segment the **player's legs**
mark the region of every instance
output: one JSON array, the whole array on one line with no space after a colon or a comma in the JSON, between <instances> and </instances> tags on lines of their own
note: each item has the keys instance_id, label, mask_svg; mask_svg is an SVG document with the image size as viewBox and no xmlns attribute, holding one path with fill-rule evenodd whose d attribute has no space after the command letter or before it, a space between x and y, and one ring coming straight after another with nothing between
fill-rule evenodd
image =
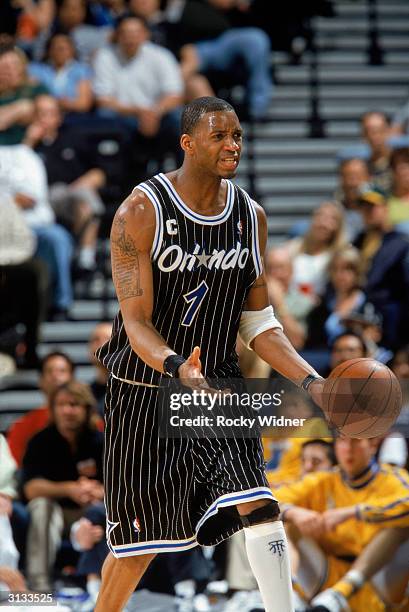
<instances>
[{"instance_id":1,"label":"player's legs","mask_svg":"<svg viewBox=\"0 0 409 612\"><path fill-rule=\"evenodd\" d=\"M293 611L290 562L287 541L283 525L279 518L279 509L277 503L262 499L252 502L238 504L237 508L244 527L246 549L250 565L257 582L267 612L274 612L278 610L285 610L289 612Z\"/></svg>"},{"instance_id":2,"label":"player's legs","mask_svg":"<svg viewBox=\"0 0 409 612\"><path fill-rule=\"evenodd\" d=\"M150 554L119 558L115 558L110 552L103 565L101 587L94 612L121 612L126 604L129 598L155 555Z\"/></svg>"}]
</instances>

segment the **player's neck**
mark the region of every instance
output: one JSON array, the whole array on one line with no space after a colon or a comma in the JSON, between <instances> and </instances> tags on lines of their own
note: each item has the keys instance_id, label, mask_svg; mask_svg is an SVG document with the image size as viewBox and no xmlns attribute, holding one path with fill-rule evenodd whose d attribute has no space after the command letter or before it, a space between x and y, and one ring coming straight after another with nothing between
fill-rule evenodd
<instances>
[{"instance_id":1,"label":"player's neck","mask_svg":"<svg viewBox=\"0 0 409 612\"><path fill-rule=\"evenodd\" d=\"M199 170L188 169L183 166L168 176L180 196L187 206L197 213L213 215L225 205L225 190L222 184L222 178L220 177L203 173Z\"/></svg>"}]
</instances>

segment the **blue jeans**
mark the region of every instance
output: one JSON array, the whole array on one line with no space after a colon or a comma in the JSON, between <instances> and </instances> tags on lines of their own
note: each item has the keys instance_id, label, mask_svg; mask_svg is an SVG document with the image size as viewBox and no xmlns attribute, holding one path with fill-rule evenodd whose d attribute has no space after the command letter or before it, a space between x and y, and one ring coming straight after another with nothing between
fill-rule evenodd
<instances>
[{"instance_id":1,"label":"blue jeans","mask_svg":"<svg viewBox=\"0 0 409 612\"><path fill-rule=\"evenodd\" d=\"M60 310L64 310L69 308L73 299L73 293L71 275L71 264L74 247L72 237L64 227L54 223L46 226L34 227L33 230L37 238L37 247L36 256L45 261L48 267L50 282L53 289L52 294L52 303L53 307Z\"/></svg>"},{"instance_id":2,"label":"blue jeans","mask_svg":"<svg viewBox=\"0 0 409 612\"><path fill-rule=\"evenodd\" d=\"M200 60L199 70L203 71L211 69L225 71L230 70L239 57L244 63L248 74L247 91L249 110L253 118L262 118L266 114L271 97L273 85L270 70L270 55L271 51L269 38L265 32L258 28L248 27L231 29L212 40L199 42L194 45Z\"/></svg>"}]
</instances>

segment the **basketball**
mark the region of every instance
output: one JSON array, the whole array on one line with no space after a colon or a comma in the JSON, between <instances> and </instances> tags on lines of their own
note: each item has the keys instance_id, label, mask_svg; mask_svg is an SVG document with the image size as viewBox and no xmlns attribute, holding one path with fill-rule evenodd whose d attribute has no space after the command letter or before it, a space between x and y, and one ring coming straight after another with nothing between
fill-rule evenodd
<instances>
[{"instance_id":1,"label":"basketball","mask_svg":"<svg viewBox=\"0 0 409 612\"><path fill-rule=\"evenodd\" d=\"M339 432L348 437L361 438L371 438L383 435L388 432L400 413L402 402L402 395L399 381L391 370L385 365L373 359L367 358L359 358L346 361L340 364L331 372L324 385L323 394L323 411L330 425L335 427Z\"/></svg>"}]
</instances>

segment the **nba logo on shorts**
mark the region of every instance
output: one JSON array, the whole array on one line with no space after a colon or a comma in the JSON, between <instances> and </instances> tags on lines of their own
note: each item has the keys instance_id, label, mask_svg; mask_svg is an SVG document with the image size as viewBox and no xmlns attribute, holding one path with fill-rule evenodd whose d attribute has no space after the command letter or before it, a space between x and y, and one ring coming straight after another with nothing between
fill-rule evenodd
<instances>
[{"instance_id":1,"label":"nba logo on shorts","mask_svg":"<svg viewBox=\"0 0 409 612\"><path fill-rule=\"evenodd\" d=\"M136 516L132 524L135 532L139 533L141 530L140 523L138 517Z\"/></svg>"}]
</instances>

